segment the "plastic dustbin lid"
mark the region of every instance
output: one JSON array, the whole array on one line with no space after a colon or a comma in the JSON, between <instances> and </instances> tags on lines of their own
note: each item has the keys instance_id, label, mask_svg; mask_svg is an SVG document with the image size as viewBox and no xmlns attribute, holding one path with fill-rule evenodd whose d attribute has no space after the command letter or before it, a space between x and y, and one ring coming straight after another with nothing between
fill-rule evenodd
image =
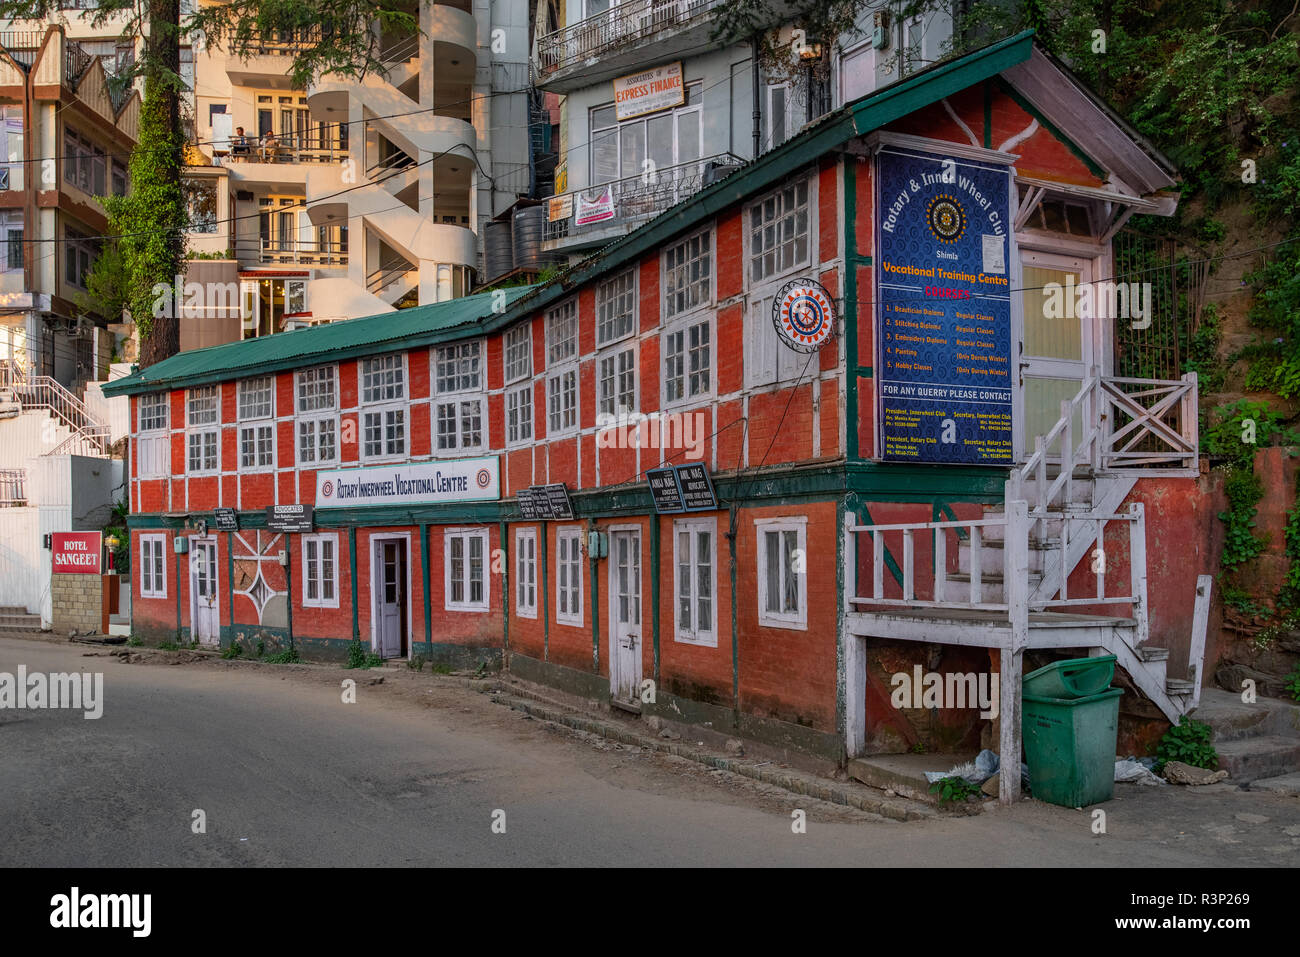
<instances>
[{"instance_id":1,"label":"plastic dustbin lid","mask_svg":"<svg viewBox=\"0 0 1300 957\"><path fill-rule=\"evenodd\" d=\"M1122 695L1124 692L1124 688L1107 688L1097 693L1084 696L1064 698L1026 693L1022 693L1022 701L1043 704L1054 705L1066 708L1072 708Z\"/></svg>"},{"instance_id":2,"label":"plastic dustbin lid","mask_svg":"<svg viewBox=\"0 0 1300 957\"><path fill-rule=\"evenodd\" d=\"M1024 693L1053 698L1077 698L1095 694L1104 690L1108 687L1113 677L1116 658L1113 654L1095 657L1061 660L1025 675L1022 685Z\"/></svg>"}]
</instances>

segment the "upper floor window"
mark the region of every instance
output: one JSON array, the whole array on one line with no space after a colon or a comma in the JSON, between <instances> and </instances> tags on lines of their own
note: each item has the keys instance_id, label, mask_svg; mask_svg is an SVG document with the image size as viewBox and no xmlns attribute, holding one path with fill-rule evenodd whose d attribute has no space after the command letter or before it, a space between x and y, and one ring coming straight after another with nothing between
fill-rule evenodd
<instances>
[{"instance_id":1,"label":"upper floor window","mask_svg":"<svg viewBox=\"0 0 1300 957\"><path fill-rule=\"evenodd\" d=\"M97 197L106 195L108 186L108 170L109 160L105 150L84 137L70 130L65 130L63 155L64 159L64 180L66 184L76 186L84 192Z\"/></svg>"},{"instance_id":2,"label":"upper floor window","mask_svg":"<svg viewBox=\"0 0 1300 957\"><path fill-rule=\"evenodd\" d=\"M274 435L273 408L274 378L269 376L240 380L238 398L240 468L248 470L274 467Z\"/></svg>"},{"instance_id":3,"label":"upper floor window","mask_svg":"<svg viewBox=\"0 0 1300 957\"><path fill-rule=\"evenodd\" d=\"M362 410L362 457L367 459L400 457L406 455L406 407L402 401L406 398L404 355L392 354L362 361L362 399L364 405L381 407Z\"/></svg>"},{"instance_id":4,"label":"upper floor window","mask_svg":"<svg viewBox=\"0 0 1300 957\"><path fill-rule=\"evenodd\" d=\"M481 363L482 347L481 339L437 347L434 354L435 370L435 387L438 395L482 389Z\"/></svg>"},{"instance_id":5,"label":"upper floor window","mask_svg":"<svg viewBox=\"0 0 1300 957\"><path fill-rule=\"evenodd\" d=\"M273 405L274 378L270 376L254 378L241 380L239 384L238 414L240 421L272 417Z\"/></svg>"},{"instance_id":6,"label":"upper floor window","mask_svg":"<svg viewBox=\"0 0 1300 957\"><path fill-rule=\"evenodd\" d=\"M182 192L185 200L187 213L187 231L192 233L213 234L217 232L218 218L218 187L215 180L204 178L188 177L182 179Z\"/></svg>"},{"instance_id":7,"label":"upper floor window","mask_svg":"<svg viewBox=\"0 0 1300 957\"><path fill-rule=\"evenodd\" d=\"M604 345L632 334L635 330L636 313L635 306L636 285L634 270L629 270L598 284L595 293L597 328L597 345Z\"/></svg>"},{"instance_id":8,"label":"upper floor window","mask_svg":"<svg viewBox=\"0 0 1300 957\"><path fill-rule=\"evenodd\" d=\"M297 372L297 396L296 401L298 462L304 466L336 462L338 457L337 385L335 366L322 366Z\"/></svg>"},{"instance_id":9,"label":"upper floor window","mask_svg":"<svg viewBox=\"0 0 1300 957\"><path fill-rule=\"evenodd\" d=\"M702 136L702 82L686 84L683 104L670 109L619 121L614 104L590 110L590 185L595 186L620 179L618 191L621 195L648 195L662 199L664 208L689 194L692 183L698 183Z\"/></svg>"},{"instance_id":10,"label":"upper floor window","mask_svg":"<svg viewBox=\"0 0 1300 957\"><path fill-rule=\"evenodd\" d=\"M532 372L531 359L531 337L528 323L524 323L507 331L504 338L504 368L505 382L508 384L529 376Z\"/></svg>"},{"instance_id":11,"label":"upper floor window","mask_svg":"<svg viewBox=\"0 0 1300 957\"><path fill-rule=\"evenodd\" d=\"M4 271L19 270L24 269L24 215L22 210L0 210L0 239L4 244L4 256L3 263Z\"/></svg>"},{"instance_id":12,"label":"upper floor window","mask_svg":"<svg viewBox=\"0 0 1300 957\"><path fill-rule=\"evenodd\" d=\"M165 430L168 426L168 394L164 392L157 393L147 393L140 396L139 403L139 431L144 432L148 431Z\"/></svg>"},{"instance_id":13,"label":"upper floor window","mask_svg":"<svg viewBox=\"0 0 1300 957\"><path fill-rule=\"evenodd\" d=\"M598 412L604 415L612 416L630 413L636 408L636 350L633 344L627 348L612 350L601 355L598 361L597 387L598 391Z\"/></svg>"},{"instance_id":14,"label":"upper floor window","mask_svg":"<svg viewBox=\"0 0 1300 957\"><path fill-rule=\"evenodd\" d=\"M405 378L404 357L400 353L365 359L362 363L362 375L363 379L362 402L368 404L405 399Z\"/></svg>"},{"instance_id":15,"label":"upper floor window","mask_svg":"<svg viewBox=\"0 0 1300 957\"><path fill-rule=\"evenodd\" d=\"M763 198L750 207L748 212L750 240L750 280L754 283L773 278L808 263L810 222L809 213L809 180L803 179L798 182L787 185Z\"/></svg>"},{"instance_id":16,"label":"upper floor window","mask_svg":"<svg viewBox=\"0 0 1300 957\"><path fill-rule=\"evenodd\" d=\"M663 265L663 284L664 318L668 319L707 305L711 301L712 281L711 250L711 231L706 231L687 238L665 250Z\"/></svg>"},{"instance_id":17,"label":"upper floor window","mask_svg":"<svg viewBox=\"0 0 1300 957\"><path fill-rule=\"evenodd\" d=\"M188 401L188 425L193 426L215 424L219 423L219 398L218 387L213 385L195 387L189 390Z\"/></svg>"},{"instance_id":18,"label":"upper floor window","mask_svg":"<svg viewBox=\"0 0 1300 957\"><path fill-rule=\"evenodd\" d=\"M65 231L64 241L65 279L68 284L84 289L87 276L98 253L99 241L69 226Z\"/></svg>"},{"instance_id":19,"label":"upper floor window","mask_svg":"<svg viewBox=\"0 0 1300 957\"><path fill-rule=\"evenodd\" d=\"M219 470L219 422L220 418L219 389L214 385L191 388L187 398L187 421L190 428L187 434L187 473L211 473Z\"/></svg>"},{"instance_id":20,"label":"upper floor window","mask_svg":"<svg viewBox=\"0 0 1300 957\"><path fill-rule=\"evenodd\" d=\"M661 348L663 355L663 383L664 401L669 403L710 394L712 388L711 369L711 330L710 321L706 318L663 334L661 341Z\"/></svg>"},{"instance_id":21,"label":"upper floor window","mask_svg":"<svg viewBox=\"0 0 1300 957\"><path fill-rule=\"evenodd\" d=\"M571 299L547 312L546 324L547 366L575 357L577 353L577 299Z\"/></svg>"}]
</instances>

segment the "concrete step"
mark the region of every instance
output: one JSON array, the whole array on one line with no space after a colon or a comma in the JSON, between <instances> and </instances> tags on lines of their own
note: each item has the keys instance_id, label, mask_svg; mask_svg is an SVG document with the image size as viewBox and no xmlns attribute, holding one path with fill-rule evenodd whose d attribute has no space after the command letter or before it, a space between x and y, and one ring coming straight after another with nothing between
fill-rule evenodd
<instances>
[{"instance_id":1,"label":"concrete step","mask_svg":"<svg viewBox=\"0 0 1300 957\"><path fill-rule=\"evenodd\" d=\"M1144 644L1134 649L1135 652L1142 661L1150 663L1160 661L1167 661L1169 654L1169 649L1155 646L1148 644Z\"/></svg>"},{"instance_id":2,"label":"concrete step","mask_svg":"<svg viewBox=\"0 0 1300 957\"><path fill-rule=\"evenodd\" d=\"M1265 791L1295 797L1300 797L1300 772L1272 777L1257 779L1250 784L1250 791Z\"/></svg>"},{"instance_id":3,"label":"concrete step","mask_svg":"<svg viewBox=\"0 0 1300 957\"><path fill-rule=\"evenodd\" d=\"M1194 685L1190 680L1171 678L1166 678L1165 684L1166 692L1171 695L1191 695L1194 691Z\"/></svg>"},{"instance_id":4,"label":"concrete step","mask_svg":"<svg viewBox=\"0 0 1300 957\"><path fill-rule=\"evenodd\" d=\"M1239 784L1250 783L1258 779L1287 775L1300 771L1300 738L1271 735L1233 739L1214 744L1219 757L1219 768L1228 770L1232 781Z\"/></svg>"},{"instance_id":5,"label":"concrete step","mask_svg":"<svg viewBox=\"0 0 1300 957\"><path fill-rule=\"evenodd\" d=\"M946 771L960 764L974 760L974 755L956 754L908 754L873 755L850 759L846 769L850 777L864 784L883 790L892 790L899 796L936 805L940 802L938 796L929 792L929 783L924 776L926 771Z\"/></svg>"},{"instance_id":6,"label":"concrete step","mask_svg":"<svg viewBox=\"0 0 1300 957\"><path fill-rule=\"evenodd\" d=\"M1192 717L1212 726L1214 744L1244 738L1277 735L1300 739L1300 705L1274 698L1259 697L1252 703L1242 702L1240 695L1207 686L1203 689L1200 704Z\"/></svg>"}]
</instances>

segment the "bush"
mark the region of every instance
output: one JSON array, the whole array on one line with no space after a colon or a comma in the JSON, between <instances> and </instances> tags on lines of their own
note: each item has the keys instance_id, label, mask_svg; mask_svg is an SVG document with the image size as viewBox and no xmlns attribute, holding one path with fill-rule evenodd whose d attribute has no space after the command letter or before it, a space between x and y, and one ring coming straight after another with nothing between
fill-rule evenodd
<instances>
[{"instance_id":1,"label":"bush","mask_svg":"<svg viewBox=\"0 0 1300 957\"><path fill-rule=\"evenodd\" d=\"M291 648L280 653L268 656L264 659L267 663L278 664L290 664L299 663L301 659L296 648Z\"/></svg>"},{"instance_id":2,"label":"bush","mask_svg":"<svg viewBox=\"0 0 1300 957\"><path fill-rule=\"evenodd\" d=\"M1212 730L1209 725L1181 714L1178 724L1170 729L1157 744L1156 753L1159 769L1171 760L1214 771L1218 766L1218 756L1211 742Z\"/></svg>"},{"instance_id":3,"label":"bush","mask_svg":"<svg viewBox=\"0 0 1300 957\"><path fill-rule=\"evenodd\" d=\"M241 648L237 639L232 639L230 643L222 651L220 656L222 659L229 660L239 658L241 654Z\"/></svg>"},{"instance_id":4,"label":"bush","mask_svg":"<svg viewBox=\"0 0 1300 957\"><path fill-rule=\"evenodd\" d=\"M981 788L958 776L950 776L941 779L931 784L929 791L938 795L940 804L963 802L970 796L980 794Z\"/></svg>"}]
</instances>

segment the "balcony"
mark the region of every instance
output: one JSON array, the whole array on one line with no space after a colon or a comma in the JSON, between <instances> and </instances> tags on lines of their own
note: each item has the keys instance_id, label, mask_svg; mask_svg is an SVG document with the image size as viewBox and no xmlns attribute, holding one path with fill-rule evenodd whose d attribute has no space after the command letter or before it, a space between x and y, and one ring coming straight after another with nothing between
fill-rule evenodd
<instances>
[{"instance_id":1,"label":"balcony","mask_svg":"<svg viewBox=\"0 0 1300 957\"><path fill-rule=\"evenodd\" d=\"M336 242L326 242L285 238L263 239L256 241L241 241L236 243L236 256L242 264L255 260L259 265L294 265L320 267L337 267L346 266L348 262L347 246Z\"/></svg>"},{"instance_id":2,"label":"balcony","mask_svg":"<svg viewBox=\"0 0 1300 957\"><path fill-rule=\"evenodd\" d=\"M226 63L226 71L231 83L237 86L258 86L271 89L291 89L288 73L291 60L307 46L320 42L322 33L319 28L307 29L264 36L259 35L252 37L244 59L230 55Z\"/></svg>"},{"instance_id":3,"label":"balcony","mask_svg":"<svg viewBox=\"0 0 1300 957\"><path fill-rule=\"evenodd\" d=\"M654 217L739 168L745 161L729 153L722 153L686 163L660 168L649 180L641 174L623 178L586 189L551 197L548 203L549 216L543 231L543 239L549 248L574 247L605 242ZM606 189L610 189L612 206L594 210L591 205L599 202ZM579 209L581 198L587 205L585 213Z\"/></svg>"},{"instance_id":4,"label":"balcony","mask_svg":"<svg viewBox=\"0 0 1300 957\"><path fill-rule=\"evenodd\" d=\"M538 87L557 92L565 92L611 79L618 75L647 67L657 58L669 58L694 43L709 41L710 12L724 0L628 0L598 14L541 37L537 43Z\"/></svg>"}]
</instances>

